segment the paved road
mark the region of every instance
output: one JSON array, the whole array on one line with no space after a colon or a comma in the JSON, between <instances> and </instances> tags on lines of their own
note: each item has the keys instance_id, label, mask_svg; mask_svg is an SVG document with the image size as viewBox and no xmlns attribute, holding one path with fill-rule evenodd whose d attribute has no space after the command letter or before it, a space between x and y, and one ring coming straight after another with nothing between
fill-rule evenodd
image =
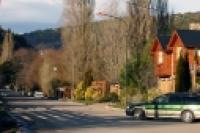
<instances>
[{"instance_id":1,"label":"paved road","mask_svg":"<svg viewBox=\"0 0 200 133\"><path fill-rule=\"evenodd\" d=\"M158 133L162 132L163 133L176 132L189 133L187 132L195 133L199 132L200 128L200 124L199 122L192 124L184 124L176 120L155 120L139 121L135 121L130 118L125 117L123 111L121 110L109 108L104 104L99 104L86 106L82 104L70 102L64 102L41 100L36 100L29 98L12 98L7 100L10 107L12 113L18 120L20 122L30 128L31 132L36 133L102 133L106 132L113 133ZM28 129L24 131L28 133Z\"/></svg>"}]
</instances>

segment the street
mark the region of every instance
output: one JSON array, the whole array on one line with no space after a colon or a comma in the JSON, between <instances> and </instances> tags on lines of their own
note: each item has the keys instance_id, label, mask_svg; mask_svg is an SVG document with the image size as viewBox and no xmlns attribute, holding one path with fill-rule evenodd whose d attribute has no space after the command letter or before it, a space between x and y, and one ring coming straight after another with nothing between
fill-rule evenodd
<instances>
[{"instance_id":1,"label":"street","mask_svg":"<svg viewBox=\"0 0 200 133\"><path fill-rule=\"evenodd\" d=\"M28 128L24 130L24 132L37 133L101 133L105 132L116 133L160 133L160 132L164 133L173 132L173 131L185 133L191 132L194 133L200 131L200 123L196 122L192 124L185 124L177 120L156 120L136 121L131 118L126 117L123 110L110 108L104 104L84 105L80 103L48 100L37 100L30 98L7 98L8 104L12 115L16 117L18 121L23 128Z\"/></svg>"}]
</instances>

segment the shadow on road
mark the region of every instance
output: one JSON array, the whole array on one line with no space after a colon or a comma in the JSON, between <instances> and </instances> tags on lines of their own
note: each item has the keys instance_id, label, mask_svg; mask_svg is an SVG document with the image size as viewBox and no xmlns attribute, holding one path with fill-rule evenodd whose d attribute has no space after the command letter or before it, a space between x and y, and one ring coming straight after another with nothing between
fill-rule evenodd
<instances>
[{"instance_id":1,"label":"shadow on road","mask_svg":"<svg viewBox=\"0 0 200 133\"><path fill-rule=\"evenodd\" d=\"M123 116L121 117L117 116L115 117L111 117L105 116L107 117L97 116L93 116L91 115L78 112L66 111L49 110L47 111L40 111L26 112L21 114L21 118L25 121L29 123L30 123L32 129L35 130L64 130L69 129L90 128L99 128L104 127L102 128L116 127L121 128L119 127L127 128L131 128L133 127L137 128L155 126L167 125L176 124L181 124L180 121L174 120L156 120L136 121L132 120L132 118L128 118Z\"/></svg>"},{"instance_id":2,"label":"shadow on road","mask_svg":"<svg viewBox=\"0 0 200 133\"><path fill-rule=\"evenodd\" d=\"M18 115L18 117L17 118L24 122L28 123L29 127L34 131L43 130L69 130L88 128L122 128L135 128L152 127L168 125L183 124L178 120L163 119L161 120L154 120L136 121L129 117L125 117L123 114L119 115L112 115L112 112L107 112L106 110L101 112L96 111L99 114L95 114L95 109L90 113L91 110L84 105L75 104L75 105L71 103L67 105L56 105L54 102L53 105L43 105L39 102L41 101L36 101L35 100L34 105L30 105L26 103L28 102L22 102L24 103L20 105L16 104L19 102L17 102L9 106L11 112L12 112ZM54 109L51 107L60 107L60 108L64 107L66 109L62 110ZM81 112L80 108L86 108L86 110L82 111ZM44 108L41 110L37 109L39 108ZM12 102L12 99L11 101L8 102ZM115 113L114 111L113 114ZM102 115L100 114L103 113Z\"/></svg>"}]
</instances>

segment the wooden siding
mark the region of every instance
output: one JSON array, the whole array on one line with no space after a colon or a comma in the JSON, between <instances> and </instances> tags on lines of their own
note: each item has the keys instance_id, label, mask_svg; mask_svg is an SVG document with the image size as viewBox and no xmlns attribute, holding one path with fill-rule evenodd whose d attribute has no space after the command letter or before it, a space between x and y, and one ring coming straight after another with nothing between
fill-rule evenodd
<instances>
[{"instance_id":1,"label":"wooden siding","mask_svg":"<svg viewBox=\"0 0 200 133\"><path fill-rule=\"evenodd\" d=\"M175 32L171 38L169 43L167 49L164 50L161 46L161 45L157 39L155 40L152 48L152 54L154 65L154 71L156 76L161 78L165 77L169 77L171 76L176 74L176 69L179 57L179 54L183 56L184 55L187 53L188 55L190 67L190 69L193 69L195 66L193 65L196 65L196 68L200 71L200 56L197 55L197 51L193 48L186 48L181 39L176 32ZM163 62L162 64L158 64L159 52L163 52ZM178 49L181 49L181 53L178 53Z\"/></svg>"}]
</instances>

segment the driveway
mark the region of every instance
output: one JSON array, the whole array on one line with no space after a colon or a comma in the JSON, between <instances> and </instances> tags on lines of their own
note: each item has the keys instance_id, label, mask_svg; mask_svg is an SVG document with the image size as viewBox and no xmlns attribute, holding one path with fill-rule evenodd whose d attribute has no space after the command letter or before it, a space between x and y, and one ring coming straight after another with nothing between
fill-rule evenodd
<instances>
[{"instance_id":1,"label":"driveway","mask_svg":"<svg viewBox=\"0 0 200 133\"><path fill-rule=\"evenodd\" d=\"M139 121L135 121L125 116L123 110L110 108L104 104L99 104L91 105L87 106L79 103L69 102L56 101L42 100L36 100L28 98L11 98L6 100L8 100L8 104L13 115L17 118L20 123L27 125L24 127L29 128L29 131L25 129L25 132L42 133L102 133L106 132L113 133L159 133L179 132L186 133L190 132L195 133L199 132L200 128L200 124L198 122L193 124L185 124L177 120L155 120Z\"/></svg>"}]
</instances>

